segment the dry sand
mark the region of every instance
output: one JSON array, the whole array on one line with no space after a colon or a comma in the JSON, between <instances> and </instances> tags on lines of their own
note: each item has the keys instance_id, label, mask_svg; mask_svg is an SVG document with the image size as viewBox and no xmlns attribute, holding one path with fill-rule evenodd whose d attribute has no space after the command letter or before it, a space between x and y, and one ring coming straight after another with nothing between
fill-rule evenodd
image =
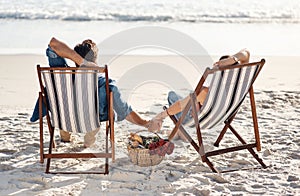
<instances>
[{"instance_id":1,"label":"dry sand","mask_svg":"<svg viewBox=\"0 0 300 196\"><path fill-rule=\"evenodd\" d=\"M202 163L199 156L190 144L177 140L173 154L169 155L158 165L150 167L141 167L133 165L127 155L126 143L129 132L140 130L137 126L124 122L117 122L115 127L116 135L116 163L111 163L109 175L56 175L44 173L44 165L39 163L39 125L28 123L37 94L38 86L35 70L36 63L45 64L46 60L43 56L27 55L8 55L0 57L0 160L0 195L256 195L300 195L300 156L299 152L300 138L300 94L300 84L299 71L300 57L265 57L267 61L266 65L255 85L258 119L261 136L262 150L259 155L269 167L265 169L252 169L220 174L212 173L206 164ZM166 89L156 89L158 93L154 99L152 94L142 89L136 92L131 103L143 117L150 119L153 115L153 102L155 106L154 111L159 111L166 102ZM241 151L216 157L211 159L218 168L240 168L255 167L259 165L247 151ZM253 140L253 130L251 126L251 117L247 98L233 124L249 141ZM103 161L94 160L71 160L53 161L53 166L69 169L94 169L102 166ZM102 146L100 136L94 147L90 149L83 149L81 135L75 135L74 141L70 143L61 143L56 133L57 143L61 150L89 151ZM213 142L222 126L217 129L203 131L206 149L213 149ZM228 134L219 146L228 146L238 141ZM163 131L171 130L173 125L169 119L164 122ZM135 62L138 60L131 57L124 57L123 62ZM111 76L115 72L112 67Z\"/></svg>"}]
</instances>

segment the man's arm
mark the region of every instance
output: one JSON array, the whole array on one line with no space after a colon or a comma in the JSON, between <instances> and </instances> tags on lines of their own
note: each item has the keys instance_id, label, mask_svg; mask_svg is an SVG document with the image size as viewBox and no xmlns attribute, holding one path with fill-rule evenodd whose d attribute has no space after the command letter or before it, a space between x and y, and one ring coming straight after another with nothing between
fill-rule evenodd
<instances>
[{"instance_id":1,"label":"man's arm","mask_svg":"<svg viewBox=\"0 0 300 196\"><path fill-rule=\"evenodd\" d=\"M68 46L64 43L61 41L60 41L53 37L50 41L49 46L54 50L56 54L64 58L67 58L71 60L77 64L80 65L84 62L84 60L81 56Z\"/></svg>"},{"instance_id":2,"label":"man's arm","mask_svg":"<svg viewBox=\"0 0 300 196\"><path fill-rule=\"evenodd\" d=\"M147 127L149 123L149 121L143 119L135 112L133 111L127 115L125 119L130 122L137 125L145 127Z\"/></svg>"},{"instance_id":3,"label":"man's arm","mask_svg":"<svg viewBox=\"0 0 300 196\"><path fill-rule=\"evenodd\" d=\"M64 42L60 41L53 37L50 41L49 46L54 50L56 54L64 58L67 58L73 61L76 65L83 66L81 65L90 66L97 66L97 64L93 62L91 62L86 60L82 57L75 51L65 44Z\"/></svg>"}]
</instances>

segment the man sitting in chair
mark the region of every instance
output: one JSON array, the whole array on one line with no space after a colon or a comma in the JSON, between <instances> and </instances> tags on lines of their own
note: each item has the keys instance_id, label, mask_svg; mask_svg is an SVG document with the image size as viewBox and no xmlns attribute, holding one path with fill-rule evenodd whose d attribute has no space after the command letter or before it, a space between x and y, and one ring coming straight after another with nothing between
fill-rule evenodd
<instances>
[{"instance_id":1,"label":"man sitting in chair","mask_svg":"<svg viewBox=\"0 0 300 196\"><path fill-rule=\"evenodd\" d=\"M189 96L183 98L179 95L177 95L174 91L170 91L168 94L168 100L170 107L166 110L165 110L158 114L152 119L152 121L158 124L156 126L161 128L163 121L167 116L171 115L175 115L177 119L179 119L182 113L182 112L189 100ZM244 49L233 55L222 56L219 60L213 64L213 67L218 67L237 64L240 64L249 63L250 53L248 50ZM203 87L200 93L199 93L197 97L197 100L202 106L208 92L208 87ZM190 120L191 116L191 109L188 114L183 121L183 124ZM199 104L197 104L198 108L196 109L199 109Z\"/></svg>"},{"instance_id":2,"label":"man sitting in chair","mask_svg":"<svg viewBox=\"0 0 300 196\"><path fill-rule=\"evenodd\" d=\"M74 51L70 48L64 43L60 41L55 38L51 38L50 42L46 52L48 59L50 67L66 67L68 66L64 58L67 58L71 60L75 63L77 67L82 66L97 66L96 63L98 53L98 49L95 43L91 40L84 40L82 43L75 46ZM121 98L120 91L116 85L114 80L109 79L109 87L113 94L113 100L114 110L116 114L117 121L121 121L125 119L130 122L137 125L148 128L150 130L154 129L151 121L143 119L139 114L132 110L131 106ZM108 105L106 99L105 78L99 75L98 82L98 88L99 100L101 100L99 107L99 117L100 121L104 121L108 119ZM91 146L95 141L95 136L98 130L94 130L85 135L84 142L84 146L87 147ZM32 123L39 119L39 114L38 101L30 120ZM69 142L70 140L70 133L61 129L60 132L62 141ZM43 116L47 115L46 114L46 110L43 105Z\"/></svg>"}]
</instances>

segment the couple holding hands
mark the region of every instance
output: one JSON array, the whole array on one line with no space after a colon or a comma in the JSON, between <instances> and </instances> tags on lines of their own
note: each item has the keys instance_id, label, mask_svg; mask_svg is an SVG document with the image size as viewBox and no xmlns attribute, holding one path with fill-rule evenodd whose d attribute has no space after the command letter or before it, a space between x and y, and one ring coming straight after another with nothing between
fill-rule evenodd
<instances>
[{"instance_id":1,"label":"couple holding hands","mask_svg":"<svg viewBox=\"0 0 300 196\"><path fill-rule=\"evenodd\" d=\"M109 87L113 94L113 106L117 121L127 120L132 123L146 128L150 131L154 131L155 132L160 130L164 119L170 115L175 115L180 118L181 112L188 102L188 97L182 98L171 90L168 95L169 108L159 113L150 120L143 119L138 113L133 110L129 104L122 99L121 94L114 80L109 79ZM98 49L95 43L91 40L84 40L82 43L78 44L72 49L65 43L55 38L52 38L48 46L46 53L50 67L68 67L65 58L72 60L77 67L82 66L98 66L97 63ZM235 54L221 57L219 61L215 62L213 66L223 66L249 62L250 52L244 49ZM102 100L99 104L99 117L100 121L106 120L108 115L106 99L105 98L106 94L105 87L105 78L99 75L98 80L98 84L99 100ZM85 137L84 146L89 147L95 140L95 136L98 131L91 131ZM208 87L204 87L198 95L196 100L202 105L208 92ZM37 103L30 121L34 122L39 119L39 114L38 101ZM66 131L60 130L61 138L62 141L70 141L70 133ZM43 116L46 115L46 111L43 106Z\"/></svg>"}]
</instances>

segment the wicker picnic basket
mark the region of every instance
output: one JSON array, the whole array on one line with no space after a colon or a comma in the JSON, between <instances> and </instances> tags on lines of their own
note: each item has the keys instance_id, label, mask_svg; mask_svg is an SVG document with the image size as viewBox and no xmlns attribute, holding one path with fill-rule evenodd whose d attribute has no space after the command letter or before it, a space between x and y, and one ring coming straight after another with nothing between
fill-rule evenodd
<instances>
[{"instance_id":1,"label":"wicker picnic basket","mask_svg":"<svg viewBox=\"0 0 300 196\"><path fill-rule=\"evenodd\" d=\"M152 155L149 154L149 149L141 149L128 147L128 150L129 156L132 162L137 165L143 167L145 167L157 165L164 159L164 156L160 156L156 154Z\"/></svg>"},{"instance_id":2,"label":"wicker picnic basket","mask_svg":"<svg viewBox=\"0 0 300 196\"><path fill-rule=\"evenodd\" d=\"M164 156L161 156L157 154L150 155L149 150L150 149L140 148L134 148L129 144L128 143L127 150L128 148L128 153L131 160L133 164L143 167L145 167L157 165L164 159ZM135 133L142 132L140 131L139 131Z\"/></svg>"}]
</instances>

